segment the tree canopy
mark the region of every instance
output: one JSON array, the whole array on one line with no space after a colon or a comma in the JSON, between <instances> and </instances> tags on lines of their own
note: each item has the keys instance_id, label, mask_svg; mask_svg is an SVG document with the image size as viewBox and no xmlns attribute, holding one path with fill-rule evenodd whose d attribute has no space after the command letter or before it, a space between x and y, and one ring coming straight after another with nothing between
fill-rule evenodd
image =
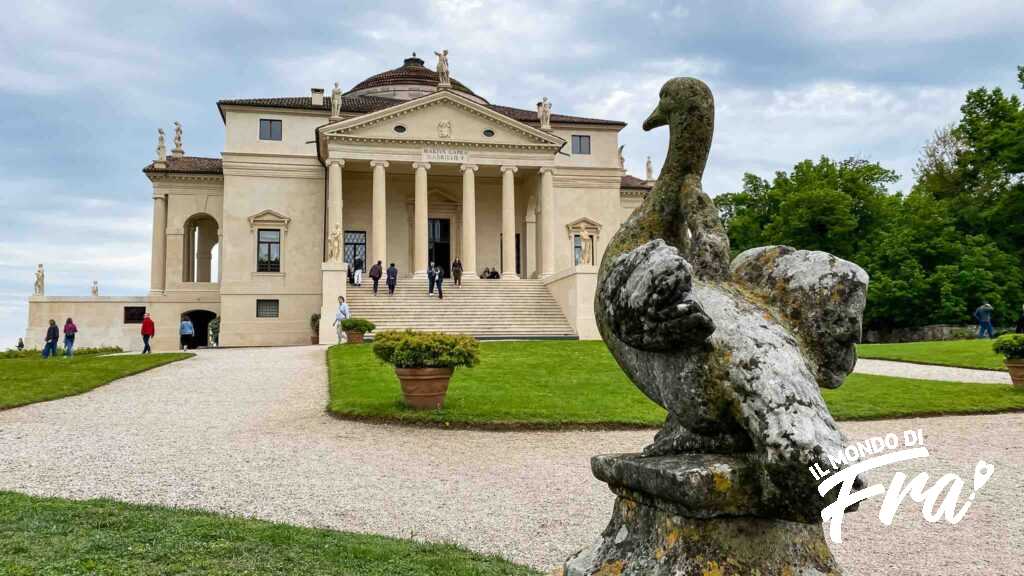
<instances>
[{"instance_id":1,"label":"tree canopy","mask_svg":"<svg viewBox=\"0 0 1024 576\"><path fill-rule=\"evenodd\" d=\"M826 251L862 265L871 277L865 320L868 327L881 328L969 322L974 309L986 300L996 308L996 322L1006 324L1016 318L1024 299L1024 106L1017 95L1006 96L1000 88L969 90L957 124L937 130L933 139L926 144L916 165L914 186L908 195L890 193L888 187L899 179L896 173L878 164L855 158L836 161L826 157L799 162L790 172L778 171L771 181L749 173L744 176L741 192L719 195L716 200L728 230L734 253L757 246L781 243L803 249ZM1018 68L1018 79L1024 89L1024 66Z\"/></svg>"}]
</instances>

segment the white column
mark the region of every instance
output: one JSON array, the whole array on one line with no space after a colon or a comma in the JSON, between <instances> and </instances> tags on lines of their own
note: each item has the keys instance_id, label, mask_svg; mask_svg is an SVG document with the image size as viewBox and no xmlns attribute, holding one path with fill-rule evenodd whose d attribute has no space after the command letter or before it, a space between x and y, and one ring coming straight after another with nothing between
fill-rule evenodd
<instances>
[{"instance_id":1,"label":"white column","mask_svg":"<svg viewBox=\"0 0 1024 576\"><path fill-rule=\"evenodd\" d=\"M151 268L151 291L165 291L166 261L166 237L167 215L167 197L163 195L154 195L154 199Z\"/></svg>"},{"instance_id":2,"label":"white column","mask_svg":"<svg viewBox=\"0 0 1024 576\"><path fill-rule=\"evenodd\" d=\"M502 278L517 278L515 262L516 247L515 236L515 189L514 184L517 167L513 166L501 166L502 178Z\"/></svg>"},{"instance_id":3,"label":"white column","mask_svg":"<svg viewBox=\"0 0 1024 576\"><path fill-rule=\"evenodd\" d=\"M426 275L427 270L428 246L428 190L427 171L430 167L430 163L415 162L411 165L415 168L415 199L414 222L414 253L413 257L414 275Z\"/></svg>"},{"instance_id":4,"label":"white column","mask_svg":"<svg viewBox=\"0 0 1024 576\"><path fill-rule=\"evenodd\" d=\"M463 173L462 222L462 236L461 257L466 276L475 277L477 273L476 254L476 243L477 239L476 230L475 183L475 173L478 169L478 165L464 164L460 167Z\"/></svg>"},{"instance_id":5,"label":"white column","mask_svg":"<svg viewBox=\"0 0 1024 576\"><path fill-rule=\"evenodd\" d=\"M540 223L540 259L541 263L540 272L541 277L549 276L555 272L554 252L554 225L555 219L553 175L553 169L549 167L540 168L541 181L540 210L541 214Z\"/></svg>"},{"instance_id":6,"label":"white column","mask_svg":"<svg viewBox=\"0 0 1024 576\"><path fill-rule=\"evenodd\" d=\"M328 160L328 187L327 210L328 214L327 227L324 233L324 241L325 247L327 238L335 228L336 224L343 234L343 200L342 177L342 168L345 164L344 160L336 159Z\"/></svg>"},{"instance_id":7,"label":"white column","mask_svg":"<svg viewBox=\"0 0 1024 576\"><path fill-rule=\"evenodd\" d=\"M373 251L371 261L366 264L370 265L379 260L385 268L388 266L387 247L386 182L385 170L389 165L388 161L377 160L369 162L373 169L372 223L372 243Z\"/></svg>"}]
</instances>

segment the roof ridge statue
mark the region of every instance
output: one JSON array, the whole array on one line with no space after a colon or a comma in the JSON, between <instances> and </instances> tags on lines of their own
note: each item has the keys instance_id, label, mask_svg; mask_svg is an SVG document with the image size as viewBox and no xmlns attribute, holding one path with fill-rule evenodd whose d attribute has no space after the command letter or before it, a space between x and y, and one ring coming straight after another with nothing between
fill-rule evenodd
<instances>
[{"instance_id":1,"label":"roof ridge statue","mask_svg":"<svg viewBox=\"0 0 1024 576\"><path fill-rule=\"evenodd\" d=\"M807 467L844 447L844 440L817 388L839 386L854 366L868 279L861 267L825 253L775 246L747 250L730 262L730 243L713 201L702 190L701 181L714 131L714 102L710 88L695 78L674 78L663 86L657 107L643 125L645 131L668 124L671 134L666 159L655 187L610 242L600 266L595 306L598 328L616 360L635 385L668 412L664 426L641 454L601 455L592 460L593 473L619 495L609 527L595 545L571 557L565 565L567 575L595 574L614 562L626 574L698 574L712 562L731 567L722 574L780 574L784 565L799 574L839 574L821 531L821 511L836 496L821 497Z\"/></svg>"}]
</instances>

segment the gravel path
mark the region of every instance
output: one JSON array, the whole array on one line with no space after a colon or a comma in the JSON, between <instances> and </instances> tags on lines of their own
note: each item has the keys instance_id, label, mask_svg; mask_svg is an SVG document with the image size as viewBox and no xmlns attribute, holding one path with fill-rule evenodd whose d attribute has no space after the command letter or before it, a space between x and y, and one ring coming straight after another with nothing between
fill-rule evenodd
<instances>
[{"instance_id":1,"label":"gravel path","mask_svg":"<svg viewBox=\"0 0 1024 576\"><path fill-rule=\"evenodd\" d=\"M0 489L74 498L109 497L126 501L200 508L293 523L457 543L546 569L596 537L609 517L612 496L589 472L588 457L594 453L637 450L652 437L652 431L570 432L473 432L383 426L340 421L323 414L326 401L323 347L200 351L198 357L130 377L81 396L0 412ZM845 543L834 548L848 576L884 574L1023 574L1020 550L1024 549L1024 414L853 423L843 426L853 439L923 427L933 457L902 469L911 474L927 469L935 478L949 471L970 479L976 459L991 461L997 470L963 522L955 526L923 521L918 503L905 502L892 528L880 525L875 501L844 522ZM888 481L890 474L869 474L869 480Z\"/></svg>"},{"instance_id":2,"label":"gravel path","mask_svg":"<svg viewBox=\"0 0 1024 576\"><path fill-rule=\"evenodd\" d=\"M859 373L918 379L978 383L1011 384L1009 373L999 371L919 364L904 362L858 358L854 372Z\"/></svg>"}]
</instances>

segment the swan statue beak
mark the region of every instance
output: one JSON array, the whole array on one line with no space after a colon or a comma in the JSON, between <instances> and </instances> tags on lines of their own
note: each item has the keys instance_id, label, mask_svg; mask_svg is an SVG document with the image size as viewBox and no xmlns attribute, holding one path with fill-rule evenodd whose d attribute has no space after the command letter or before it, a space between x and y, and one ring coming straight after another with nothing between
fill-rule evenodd
<instances>
[{"instance_id":1,"label":"swan statue beak","mask_svg":"<svg viewBox=\"0 0 1024 576\"><path fill-rule=\"evenodd\" d=\"M651 114L645 121L642 126L644 131L649 131L657 127L663 126L667 124L667 117L659 102L659 104Z\"/></svg>"}]
</instances>

